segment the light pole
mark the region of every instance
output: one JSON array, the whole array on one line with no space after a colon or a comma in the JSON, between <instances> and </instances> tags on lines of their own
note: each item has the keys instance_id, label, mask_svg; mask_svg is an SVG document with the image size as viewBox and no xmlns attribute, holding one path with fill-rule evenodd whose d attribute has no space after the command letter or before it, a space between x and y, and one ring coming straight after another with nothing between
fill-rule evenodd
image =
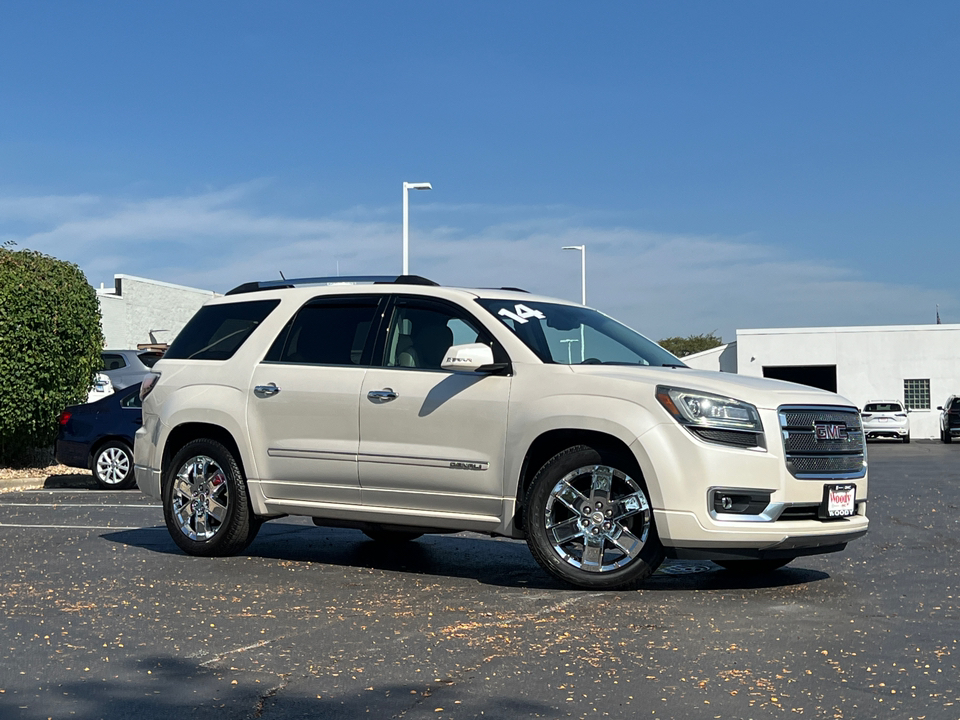
<instances>
[{"instance_id":1,"label":"light pole","mask_svg":"<svg viewBox=\"0 0 960 720\"><path fill-rule=\"evenodd\" d=\"M568 350L568 364L572 364L572 356L571 343L581 342L575 338L569 338L567 339L561 339L560 342L567 344Z\"/></svg>"},{"instance_id":2,"label":"light pole","mask_svg":"<svg viewBox=\"0 0 960 720\"><path fill-rule=\"evenodd\" d=\"M410 189L421 190L431 190L433 186L429 183L413 183L403 182L403 251L402 274L409 275L409 211L408 192Z\"/></svg>"},{"instance_id":3,"label":"light pole","mask_svg":"<svg viewBox=\"0 0 960 720\"><path fill-rule=\"evenodd\" d=\"M579 245L577 246L564 246L562 250L578 250L581 254L581 304L586 306L586 279L585 256L586 250L585 245ZM585 347L584 328L581 323L580 336L581 363L585 360ZM568 344L568 351L570 347Z\"/></svg>"},{"instance_id":4,"label":"light pole","mask_svg":"<svg viewBox=\"0 0 960 720\"><path fill-rule=\"evenodd\" d=\"M582 297L581 304L586 305L586 280L585 257L585 245L580 245L576 246L564 246L562 250L577 250L581 252L581 293Z\"/></svg>"}]
</instances>

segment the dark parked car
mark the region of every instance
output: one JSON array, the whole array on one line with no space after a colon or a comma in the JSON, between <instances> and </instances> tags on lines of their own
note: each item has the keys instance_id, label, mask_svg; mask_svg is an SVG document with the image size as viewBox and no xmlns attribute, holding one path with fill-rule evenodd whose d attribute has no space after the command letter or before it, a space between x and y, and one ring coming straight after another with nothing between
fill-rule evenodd
<instances>
[{"instance_id":1,"label":"dark parked car","mask_svg":"<svg viewBox=\"0 0 960 720\"><path fill-rule=\"evenodd\" d=\"M141 403L139 395L140 383L136 383L95 402L67 407L60 415L58 435L55 448L57 460L64 465L90 469L98 485L104 489L125 489L133 487L136 482L133 470L133 456L132 451L135 433L142 423Z\"/></svg>"},{"instance_id":2,"label":"dark parked car","mask_svg":"<svg viewBox=\"0 0 960 720\"><path fill-rule=\"evenodd\" d=\"M960 435L960 396L951 395L943 406L938 406L937 410L941 410L940 423L940 431L941 441L945 443L950 443L954 437Z\"/></svg>"},{"instance_id":3,"label":"dark parked car","mask_svg":"<svg viewBox=\"0 0 960 720\"><path fill-rule=\"evenodd\" d=\"M154 350L108 350L101 351L103 366L103 373L109 377L115 389L118 390L141 382L150 371L154 364L162 357L162 353Z\"/></svg>"}]
</instances>

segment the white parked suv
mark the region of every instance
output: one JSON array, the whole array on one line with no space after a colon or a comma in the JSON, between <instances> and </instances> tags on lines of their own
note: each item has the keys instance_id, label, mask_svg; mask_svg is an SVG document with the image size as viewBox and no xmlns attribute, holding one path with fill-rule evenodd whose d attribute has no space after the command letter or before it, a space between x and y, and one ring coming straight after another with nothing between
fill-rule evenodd
<instances>
[{"instance_id":1,"label":"white parked suv","mask_svg":"<svg viewBox=\"0 0 960 720\"><path fill-rule=\"evenodd\" d=\"M866 403L861 414L864 434L868 438L889 437L899 439L904 443L910 443L910 427L908 413L903 404L896 400L874 400Z\"/></svg>"},{"instance_id":2,"label":"white parked suv","mask_svg":"<svg viewBox=\"0 0 960 720\"><path fill-rule=\"evenodd\" d=\"M690 369L656 344L599 311L513 289L445 288L413 275L396 278L337 278L248 283L207 304L187 324L143 385L143 426L135 438L135 473L142 492L162 500L167 527L180 548L193 555L227 555L245 550L264 520L288 514L311 516L318 525L358 528L375 540L410 540L424 533L470 531L525 539L541 567L561 580L586 588L631 588L652 574L664 558L711 559L733 571L760 572L778 568L797 556L837 551L866 533L867 466L859 410L841 396L791 383Z\"/></svg>"}]
</instances>

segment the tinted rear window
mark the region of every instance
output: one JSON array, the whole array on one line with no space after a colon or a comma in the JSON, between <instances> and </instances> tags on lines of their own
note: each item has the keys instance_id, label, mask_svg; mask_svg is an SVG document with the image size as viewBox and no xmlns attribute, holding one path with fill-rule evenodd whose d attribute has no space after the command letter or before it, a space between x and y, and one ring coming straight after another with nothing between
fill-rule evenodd
<instances>
[{"instance_id":1,"label":"tinted rear window","mask_svg":"<svg viewBox=\"0 0 960 720\"><path fill-rule=\"evenodd\" d=\"M865 405L864 412L870 413L897 412L902 412L902 406L898 403L873 403Z\"/></svg>"},{"instance_id":2,"label":"tinted rear window","mask_svg":"<svg viewBox=\"0 0 960 720\"><path fill-rule=\"evenodd\" d=\"M141 362L148 368L152 368L156 363L163 356L159 353L141 353L138 357Z\"/></svg>"},{"instance_id":3,"label":"tinted rear window","mask_svg":"<svg viewBox=\"0 0 960 720\"><path fill-rule=\"evenodd\" d=\"M177 359L225 360L230 358L264 319L276 308L280 301L275 299L203 306L180 332L165 354L164 358Z\"/></svg>"}]
</instances>

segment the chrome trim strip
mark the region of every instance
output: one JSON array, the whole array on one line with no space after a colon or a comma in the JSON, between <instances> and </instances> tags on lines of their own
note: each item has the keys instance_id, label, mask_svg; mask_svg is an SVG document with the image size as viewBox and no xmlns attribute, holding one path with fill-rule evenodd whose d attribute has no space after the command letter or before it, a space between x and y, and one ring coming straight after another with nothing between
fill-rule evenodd
<instances>
[{"instance_id":1,"label":"chrome trim strip","mask_svg":"<svg viewBox=\"0 0 960 720\"><path fill-rule=\"evenodd\" d=\"M296 449L276 448L268 448L267 453L269 457L277 457L307 459L329 460L357 462L357 453L352 453L329 451L320 451Z\"/></svg>"},{"instance_id":2,"label":"chrome trim strip","mask_svg":"<svg viewBox=\"0 0 960 720\"><path fill-rule=\"evenodd\" d=\"M409 465L469 471L488 471L490 462L462 459L392 455L365 453L356 453L278 448L268 448L267 453L270 457L360 462L387 464Z\"/></svg>"},{"instance_id":3,"label":"chrome trim strip","mask_svg":"<svg viewBox=\"0 0 960 720\"><path fill-rule=\"evenodd\" d=\"M444 458L424 457L361 453L358 457L358 461L371 463L407 465L476 471L486 471L489 467L489 463L485 461L479 461Z\"/></svg>"}]
</instances>

